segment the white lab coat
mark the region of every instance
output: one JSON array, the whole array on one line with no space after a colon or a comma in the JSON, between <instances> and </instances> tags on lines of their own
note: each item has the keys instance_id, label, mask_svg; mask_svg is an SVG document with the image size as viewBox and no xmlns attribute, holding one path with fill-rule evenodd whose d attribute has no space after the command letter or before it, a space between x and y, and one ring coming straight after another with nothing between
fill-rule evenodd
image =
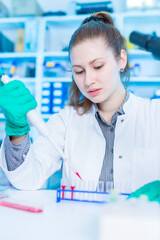
<instances>
[{"instance_id":1,"label":"white lab coat","mask_svg":"<svg viewBox=\"0 0 160 240\"><path fill-rule=\"evenodd\" d=\"M130 192L140 187L145 184L154 180L160 179L160 100L149 100L137 97L130 93L129 99L124 105L124 110L125 114L118 117L115 130L114 153L113 165L114 183L116 190L121 185L121 190ZM83 180L98 182L102 167L106 143L103 135L95 116L95 107L93 105L89 112L81 116L77 114L76 110L72 107L67 106L58 114L54 114L47 123L51 134L56 143L66 156L67 160L71 162L74 167L79 173ZM23 164L13 171L8 171L6 165L4 144L2 144L0 156L0 165L11 183L17 188L27 190L33 190L41 188L47 178L53 174L57 170L61 168L61 157L45 137L41 136L32 144ZM64 180L70 179L75 180L79 178L70 170L67 164L64 164L63 175Z\"/></svg>"}]
</instances>

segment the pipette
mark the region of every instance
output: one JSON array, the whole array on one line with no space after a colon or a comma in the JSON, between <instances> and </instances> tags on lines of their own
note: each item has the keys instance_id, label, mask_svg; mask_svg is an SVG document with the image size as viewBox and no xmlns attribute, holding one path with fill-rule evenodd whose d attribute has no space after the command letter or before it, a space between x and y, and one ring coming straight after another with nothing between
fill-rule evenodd
<instances>
[{"instance_id":1,"label":"pipette","mask_svg":"<svg viewBox=\"0 0 160 240\"><path fill-rule=\"evenodd\" d=\"M35 109L31 110L27 113L27 118L31 124L35 127L42 136L46 137L59 154L69 167L77 176L79 178L82 180L82 179L79 174L74 168L69 161L67 161L65 156L61 149L57 146L51 137L48 129L45 123L35 110ZM12 81L8 76L3 74L2 70L0 68L0 72L1 82L2 80L3 84L7 84L8 82Z\"/></svg>"}]
</instances>

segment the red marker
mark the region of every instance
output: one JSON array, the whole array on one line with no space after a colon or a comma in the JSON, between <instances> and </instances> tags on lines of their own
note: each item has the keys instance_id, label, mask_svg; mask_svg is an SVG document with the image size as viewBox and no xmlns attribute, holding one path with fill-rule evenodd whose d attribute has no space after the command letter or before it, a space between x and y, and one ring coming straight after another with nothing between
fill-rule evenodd
<instances>
[{"instance_id":1,"label":"red marker","mask_svg":"<svg viewBox=\"0 0 160 240\"><path fill-rule=\"evenodd\" d=\"M9 202L1 201L0 202L0 206L3 206L19 210L30 212L35 213L39 213L43 212L43 210L39 208L32 207L18 204Z\"/></svg>"}]
</instances>

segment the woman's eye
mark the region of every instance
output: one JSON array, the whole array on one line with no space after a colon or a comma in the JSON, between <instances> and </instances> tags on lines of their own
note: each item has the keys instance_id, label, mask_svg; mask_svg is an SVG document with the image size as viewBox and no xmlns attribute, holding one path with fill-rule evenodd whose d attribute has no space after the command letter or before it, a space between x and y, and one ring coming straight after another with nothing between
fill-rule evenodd
<instances>
[{"instance_id":1,"label":"woman's eye","mask_svg":"<svg viewBox=\"0 0 160 240\"><path fill-rule=\"evenodd\" d=\"M82 71L76 71L75 74L82 74L84 72Z\"/></svg>"},{"instance_id":2,"label":"woman's eye","mask_svg":"<svg viewBox=\"0 0 160 240\"><path fill-rule=\"evenodd\" d=\"M103 65L98 66L94 67L95 69L99 69L103 67Z\"/></svg>"}]
</instances>

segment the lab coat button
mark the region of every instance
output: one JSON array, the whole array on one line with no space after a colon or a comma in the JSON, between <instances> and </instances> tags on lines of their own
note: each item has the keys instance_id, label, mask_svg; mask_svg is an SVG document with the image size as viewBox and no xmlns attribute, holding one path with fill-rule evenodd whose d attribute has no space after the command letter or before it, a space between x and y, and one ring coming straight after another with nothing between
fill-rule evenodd
<instances>
[{"instance_id":1,"label":"lab coat button","mask_svg":"<svg viewBox=\"0 0 160 240\"><path fill-rule=\"evenodd\" d=\"M112 133L114 130L113 126L110 130Z\"/></svg>"},{"instance_id":2,"label":"lab coat button","mask_svg":"<svg viewBox=\"0 0 160 240\"><path fill-rule=\"evenodd\" d=\"M124 122L124 119L121 119L121 122Z\"/></svg>"},{"instance_id":3,"label":"lab coat button","mask_svg":"<svg viewBox=\"0 0 160 240\"><path fill-rule=\"evenodd\" d=\"M122 155L119 155L119 159L123 158L122 157Z\"/></svg>"}]
</instances>

